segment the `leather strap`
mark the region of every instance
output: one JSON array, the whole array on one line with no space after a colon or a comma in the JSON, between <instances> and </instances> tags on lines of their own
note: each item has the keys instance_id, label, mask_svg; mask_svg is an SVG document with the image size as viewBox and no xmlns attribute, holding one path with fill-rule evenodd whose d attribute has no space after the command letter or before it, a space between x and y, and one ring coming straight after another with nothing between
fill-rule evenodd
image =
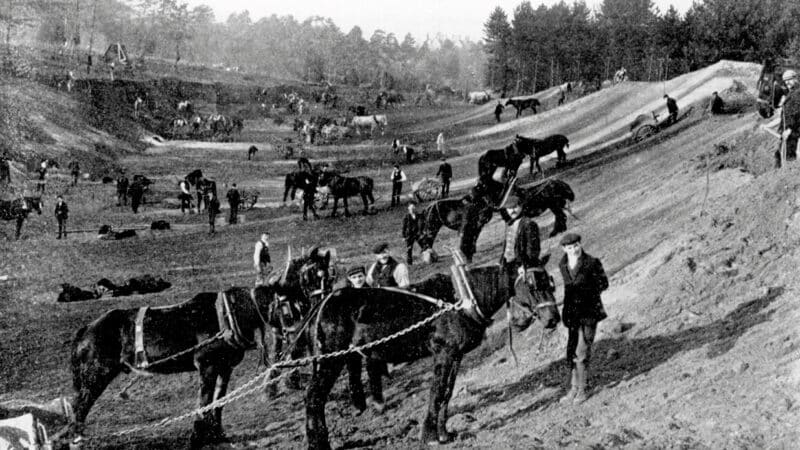
<instances>
[{"instance_id":1,"label":"leather strap","mask_svg":"<svg viewBox=\"0 0 800 450\"><path fill-rule=\"evenodd\" d=\"M149 307L140 307L137 313L135 321L135 330L134 343L135 347L134 360L134 365L140 369L145 369L150 364L148 363L144 344L144 333L143 324L145 316Z\"/></svg>"}]
</instances>

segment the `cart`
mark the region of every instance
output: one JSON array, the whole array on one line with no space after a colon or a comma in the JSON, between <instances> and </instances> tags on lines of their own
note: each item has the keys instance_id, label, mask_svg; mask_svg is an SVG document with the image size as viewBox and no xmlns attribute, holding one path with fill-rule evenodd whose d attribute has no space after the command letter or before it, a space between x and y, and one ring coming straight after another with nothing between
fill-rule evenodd
<instances>
[{"instance_id":1,"label":"cart","mask_svg":"<svg viewBox=\"0 0 800 450\"><path fill-rule=\"evenodd\" d=\"M417 200L422 203L434 200L439 197L441 190L441 182L434 178L424 178L412 184L412 193Z\"/></svg>"},{"instance_id":2,"label":"cart","mask_svg":"<svg viewBox=\"0 0 800 450\"><path fill-rule=\"evenodd\" d=\"M631 139L633 143L638 143L658 133L664 129L676 123L686 117L693 109L692 105L680 113L674 122L669 122L668 117L662 120L659 120L659 115L652 111L652 120L642 124L632 131Z\"/></svg>"}]
</instances>

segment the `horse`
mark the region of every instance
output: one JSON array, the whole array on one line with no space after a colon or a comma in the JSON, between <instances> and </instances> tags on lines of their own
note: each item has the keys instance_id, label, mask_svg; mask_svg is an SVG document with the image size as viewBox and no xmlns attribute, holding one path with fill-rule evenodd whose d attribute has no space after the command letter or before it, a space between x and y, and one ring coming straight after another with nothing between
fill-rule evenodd
<instances>
[{"instance_id":1,"label":"horse","mask_svg":"<svg viewBox=\"0 0 800 450\"><path fill-rule=\"evenodd\" d=\"M371 134L374 134L376 128L380 129L382 135L384 133L385 127L389 124L386 115L380 114L382 115L362 116L354 116L350 122L350 126L354 128L359 136L361 135L361 130L364 129L369 128Z\"/></svg>"},{"instance_id":2,"label":"horse","mask_svg":"<svg viewBox=\"0 0 800 450\"><path fill-rule=\"evenodd\" d=\"M386 108L389 106L395 107L403 102L404 98L401 94L394 91L386 92L388 91L381 91L378 95L376 99L376 108Z\"/></svg>"},{"instance_id":3,"label":"horse","mask_svg":"<svg viewBox=\"0 0 800 450\"><path fill-rule=\"evenodd\" d=\"M404 145L400 144L399 139L394 139L392 143L392 149L395 155L397 155L402 152L405 160L406 164L410 164L414 161L415 157L415 149L411 147Z\"/></svg>"},{"instance_id":4,"label":"horse","mask_svg":"<svg viewBox=\"0 0 800 450\"><path fill-rule=\"evenodd\" d=\"M540 102L535 98L512 98L507 100L505 106L511 105L515 107L516 111L516 118L519 118L524 110L530 108L533 112L534 115L537 114L537 107L541 106Z\"/></svg>"},{"instance_id":5,"label":"horse","mask_svg":"<svg viewBox=\"0 0 800 450\"><path fill-rule=\"evenodd\" d=\"M302 261L288 266L281 279L255 288L232 287L220 292L203 292L180 304L153 308L112 309L78 331L72 344L71 367L76 395L72 405L75 413L72 433L81 434L90 409L109 384L121 373L173 374L197 370L200 377L200 405L204 406L225 396L232 371L243 359L245 351L257 346L262 349L262 359L268 360L264 344L269 326L265 318L276 295L296 292L295 282L300 284L300 291L316 289L320 284L318 272L328 270L325 260L316 253L301 257ZM224 439L220 407L206 413L195 421L191 442L193 448L207 442L217 442Z\"/></svg>"},{"instance_id":6,"label":"horse","mask_svg":"<svg viewBox=\"0 0 800 450\"><path fill-rule=\"evenodd\" d=\"M557 161L556 165L559 166L566 163L566 154L564 149L569 147L569 141L566 136L559 134L554 134L543 139L529 138L520 135L516 135L515 142L521 152L530 156L531 162L528 172L533 173L534 164L540 174L543 172L539 162L540 158L553 152L557 152Z\"/></svg>"},{"instance_id":7,"label":"horse","mask_svg":"<svg viewBox=\"0 0 800 450\"><path fill-rule=\"evenodd\" d=\"M431 252L436 237L442 226L461 232L460 249L470 261L474 254L476 242L482 229L492 218L495 208L485 197L482 203L479 198L467 203L460 199L446 199L436 201L428 205L420 212L421 222L421 230L417 241L423 252ZM565 212L569 203L575 200L574 192L566 182L556 179L552 179L530 186L514 186L511 191L519 197L523 208L522 214L529 217L538 217L547 210L551 211L555 218L554 226L549 236L552 237L567 230L567 218Z\"/></svg>"},{"instance_id":8,"label":"horse","mask_svg":"<svg viewBox=\"0 0 800 450\"><path fill-rule=\"evenodd\" d=\"M43 204L40 196L33 197L27 196L21 199L18 198L10 201L4 200L0 200L0 219L7 221L16 220L15 239L19 239L23 223L31 211L36 211L40 216L42 213Z\"/></svg>"},{"instance_id":9,"label":"horse","mask_svg":"<svg viewBox=\"0 0 800 450\"><path fill-rule=\"evenodd\" d=\"M513 294L506 275L499 265L469 269L466 277L475 296L469 307L447 311L431 323L414 332L373 348L343 357L321 360L314 365L306 397L306 436L309 449L326 450L330 448L324 409L330 392L344 365L348 367L351 393L357 406L363 406L363 390L360 386L361 357L366 357L372 396L382 401L380 370L383 362L399 363L413 361L433 355L433 381L431 385L427 413L420 426L420 440L425 443L450 441L453 436L447 431L448 407L461 361L466 354L480 345L493 315L504 305L509 304ZM439 306L408 291L392 289L345 288L335 292L326 299L316 316L314 330L319 352L324 354L360 346L408 327L437 312ZM531 283L518 282L512 311L515 328L522 331L529 326L535 316L551 329L556 327L560 319L554 296L554 284L544 267L549 255L542 258L542 265L528 271ZM442 275L438 275L419 285L417 292L450 304L455 301L456 295L452 282Z\"/></svg>"},{"instance_id":10,"label":"horse","mask_svg":"<svg viewBox=\"0 0 800 450\"><path fill-rule=\"evenodd\" d=\"M335 217L337 210L339 199L342 198L346 217L350 215L348 208L348 197L358 195L360 195L364 206L363 214L368 214L370 205L374 204L375 200L373 194L374 183L373 179L365 176L351 177L344 177L332 171L322 172L318 182L318 191L334 195L334 203L331 217Z\"/></svg>"},{"instance_id":11,"label":"horse","mask_svg":"<svg viewBox=\"0 0 800 450\"><path fill-rule=\"evenodd\" d=\"M516 139L513 143L502 149L495 149L486 151L478 160L478 187L485 188L485 193L490 196L492 202L499 202L505 190L506 183L517 174L518 169L525 157L531 154L532 148L519 146Z\"/></svg>"},{"instance_id":12,"label":"horse","mask_svg":"<svg viewBox=\"0 0 800 450\"><path fill-rule=\"evenodd\" d=\"M468 103L478 105L486 103L491 100L491 94L486 91L474 91L468 93L467 99Z\"/></svg>"},{"instance_id":13,"label":"horse","mask_svg":"<svg viewBox=\"0 0 800 450\"><path fill-rule=\"evenodd\" d=\"M258 150L258 149L255 145L251 145L248 150L247 155L247 159L249 160L254 159L255 155Z\"/></svg>"},{"instance_id":14,"label":"horse","mask_svg":"<svg viewBox=\"0 0 800 450\"><path fill-rule=\"evenodd\" d=\"M303 189L305 185L304 180L306 175L300 170L296 170L286 174L284 184L283 203L286 203L287 195L290 199L294 199L297 189ZM319 167L313 167L310 173L314 180L318 179L322 171ZM292 195L289 195L290 191Z\"/></svg>"}]
</instances>

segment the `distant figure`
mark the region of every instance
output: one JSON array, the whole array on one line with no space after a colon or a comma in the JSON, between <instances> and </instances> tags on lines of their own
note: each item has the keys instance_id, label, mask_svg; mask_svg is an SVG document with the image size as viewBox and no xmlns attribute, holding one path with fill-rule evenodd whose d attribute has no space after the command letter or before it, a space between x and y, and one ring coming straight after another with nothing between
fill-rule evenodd
<instances>
[{"instance_id":1,"label":"distant figure","mask_svg":"<svg viewBox=\"0 0 800 450\"><path fill-rule=\"evenodd\" d=\"M128 189L131 199L131 206L133 213L138 213L139 206L142 204L142 200L144 195L144 185L140 182L135 180L133 183L131 183Z\"/></svg>"},{"instance_id":2,"label":"distant figure","mask_svg":"<svg viewBox=\"0 0 800 450\"><path fill-rule=\"evenodd\" d=\"M0 157L0 183L11 183L10 162L6 153L4 152Z\"/></svg>"},{"instance_id":3,"label":"distant figure","mask_svg":"<svg viewBox=\"0 0 800 450\"><path fill-rule=\"evenodd\" d=\"M298 167L301 172L311 173L312 171L312 167L310 162L309 159L304 156L301 155L298 159L297 163Z\"/></svg>"},{"instance_id":4,"label":"distant figure","mask_svg":"<svg viewBox=\"0 0 800 450\"><path fill-rule=\"evenodd\" d=\"M309 172L303 172L300 178L303 202L303 220L308 221L308 211L311 211L314 219L319 219L315 206L316 186L316 178Z\"/></svg>"},{"instance_id":5,"label":"distant figure","mask_svg":"<svg viewBox=\"0 0 800 450\"><path fill-rule=\"evenodd\" d=\"M443 132L440 132L437 138L436 142L437 146L437 150L440 154L444 155L446 151L445 144L445 140Z\"/></svg>"},{"instance_id":6,"label":"distant figure","mask_svg":"<svg viewBox=\"0 0 800 450\"><path fill-rule=\"evenodd\" d=\"M436 176L440 178L442 184L441 189L441 197L445 198L449 197L450 187L450 182L452 178L452 169L451 165L447 162L445 157L442 157L440 165Z\"/></svg>"},{"instance_id":7,"label":"distant figure","mask_svg":"<svg viewBox=\"0 0 800 450\"><path fill-rule=\"evenodd\" d=\"M129 180L122 171L119 176L117 180L116 186L117 194L117 206L127 206L128 202L128 198Z\"/></svg>"},{"instance_id":8,"label":"distant figure","mask_svg":"<svg viewBox=\"0 0 800 450\"><path fill-rule=\"evenodd\" d=\"M92 73L91 72L93 63L93 57L91 53L90 52L87 56L87 75Z\"/></svg>"},{"instance_id":9,"label":"distant figure","mask_svg":"<svg viewBox=\"0 0 800 450\"><path fill-rule=\"evenodd\" d=\"M179 185L181 191L179 197L181 209L183 215L187 209L191 214L191 210L192 206L191 203L192 199L192 195L190 191L190 183L186 180L182 180Z\"/></svg>"},{"instance_id":10,"label":"distant figure","mask_svg":"<svg viewBox=\"0 0 800 450\"><path fill-rule=\"evenodd\" d=\"M399 205L403 182L406 181L406 177L405 173L401 170L399 164L395 164L393 170L391 174L390 179L392 183L392 189L391 206Z\"/></svg>"},{"instance_id":11,"label":"distant figure","mask_svg":"<svg viewBox=\"0 0 800 450\"><path fill-rule=\"evenodd\" d=\"M256 285L261 285L267 283L267 278L272 271L271 260L269 249L269 233L266 232L261 234L261 238L255 245L255 250L253 255L254 267L256 274Z\"/></svg>"},{"instance_id":12,"label":"distant figure","mask_svg":"<svg viewBox=\"0 0 800 450\"><path fill-rule=\"evenodd\" d=\"M800 133L800 88L800 81L797 74L794 70L786 70L783 74L783 79L787 92L783 98L781 108L782 108L781 115L783 128L782 131L785 141L786 149L786 160L796 160ZM776 162L776 167L781 167L780 154L780 148L775 152Z\"/></svg>"},{"instance_id":13,"label":"distant figure","mask_svg":"<svg viewBox=\"0 0 800 450\"><path fill-rule=\"evenodd\" d=\"M407 252L407 259L406 261L408 265L413 265L413 258L412 256L414 243L418 240L421 228L420 218L416 212L416 206L414 202L408 204L408 212L403 220L402 229L402 235L405 241Z\"/></svg>"},{"instance_id":14,"label":"distant figure","mask_svg":"<svg viewBox=\"0 0 800 450\"><path fill-rule=\"evenodd\" d=\"M209 220L209 234L215 234L215 223L217 215L220 213L220 204L217 198L212 191L208 191L208 201L207 208Z\"/></svg>"},{"instance_id":15,"label":"distant figure","mask_svg":"<svg viewBox=\"0 0 800 450\"><path fill-rule=\"evenodd\" d=\"M248 150L248 154L247 159L249 160L254 159L255 155L258 150L258 148L257 147L253 145Z\"/></svg>"},{"instance_id":16,"label":"distant figure","mask_svg":"<svg viewBox=\"0 0 800 450\"><path fill-rule=\"evenodd\" d=\"M230 211L228 223L231 224L236 224L238 221L238 209L241 202L241 195L239 192L235 183L233 183L231 189L227 192L226 197L229 203Z\"/></svg>"},{"instance_id":17,"label":"distant figure","mask_svg":"<svg viewBox=\"0 0 800 450\"><path fill-rule=\"evenodd\" d=\"M57 239L62 239L62 233L65 239L67 237L66 228L66 222L68 218L68 209L67 205L64 201L62 196L58 195L56 203L54 213L58 223L58 232Z\"/></svg>"},{"instance_id":18,"label":"distant figure","mask_svg":"<svg viewBox=\"0 0 800 450\"><path fill-rule=\"evenodd\" d=\"M72 184L73 186L77 185L79 176L80 176L80 168L78 160L74 160L69 163L68 169L69 167L73 179Z\"/></svg>"},{"instance_id":19,"label":"distant figure","mask_svg":"<svg viewBox=\"0 0 800 450\"><path fill-rule=\"evenodd\" d=\"M500 101L499 100L494 110L494 114L496 118L497 123L501 123L501 119L500 117L504 109L504 107Z\"/></svg>"},{"instance_id":20,"label":"distant figure","mask_svg":"<svg viewBox=\"0 0 800 450\"><path fill-rule=\"evenodd\" d=\"M558 106L560 106L564 103L566 98L566 94L564 90L560 88L560 92L558 102Z\"/></svg>"},{"instance_id":21,"label":"distant figure","mask_svg":"<svg viewBox=\"0 0 800 450\"><path fill-rule=\"evenodd\" d=\"M667 125L670 125L676 122L679 110L677 103L673 98L665 94L663 98L666 99L666 105L668 110L669 116L668 115Z\"/></svg>"},{"instance_id":22,"label":"distant figure","mask_svg":"<svg viewBox=\"0 0 800 450\"><path fill-rule=\"evenodd\" d=\"M37 192L43 194L44 194L45 190L46 179L47 169L47 161L42 161L37 171L38 176L37 185Z\"/></svg>"},{"instance_id":23,"label":"distant figure","mask_svg":"<svg viewBox=\"0 0 800 450\"><path fill-rule=\"evenodd\" d=\"M138 119L142 108L144 103L144 100L139 96L137 96L136 100L135 100L133 105L134 111L134 117Z\"/></svg>"},{"instance_id":24,"label":"distant figure","mask_svg":"<svg viewBox=\"0 0 800 450\"><path fill-rule=\"evenodd\" d=\"M712 95L712 99L710 103L710 109L712 114L722 114L724 109L724 103L723 101L715 90Z\"/></svg>"}]
</instances>

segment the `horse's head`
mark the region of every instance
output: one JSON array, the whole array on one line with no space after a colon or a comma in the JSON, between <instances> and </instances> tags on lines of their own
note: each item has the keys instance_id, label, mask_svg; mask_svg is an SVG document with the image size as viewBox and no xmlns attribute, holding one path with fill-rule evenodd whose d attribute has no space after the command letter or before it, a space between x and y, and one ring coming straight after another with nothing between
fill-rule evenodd
<instances>
[{"instance_id":1,"label":"horse's head","mask_svg":"<svg viewBox=\"0 0 800 450\"><path fill-rule=\"evenodd\" d=\"M515 139L513 144L518 152L524 155L529 156L533 154L536 141L534 139L523 137L525 136L517 135L516 134Z\"/></svg>"},{"instance_id":2,"label":"horse's head","mask_svg":"<svg viewBox=\"0 0 800 450\"><path fill-rule=\"evenodd\" d=\"M38 197L25 197L25 201L29 209L35 211L40 215L42 214L43 204L41 197L37 196Z\"/></svg>"},{"instance_id":3,"label":"horse's head","mask_svg":"<svg viewBox=\"0 0 800 450\"><path fill-rule=\"evenodd\" d=\"M323 187L329 187L333 184L336 177L336 173L332 171L322 171L319 175L317 182L318 186Z\"/></svg>"},{"instance_id":4,"label":"horse's head","mask_svg":"<svg viewBox=\"0 0 800 450\"><path fill-rule=\"evenodd\" d=\"M283 295L302 295L304 300L311 301L315 298L323 296L332 288L334 274L330 263L332 250L328 250L323 254L315 247L306 254L293 260L289 260L284 273L277 285L279 293Z\"/></svg>"},{"instance_id":5,"label":"horse's head","mask_svg":"<svg viewBox=\"0 0 800 450\"><path fill-rule=\"evenodd\" d=\"M527 269L523 276L518 277L515 283L515 296L511 303L511 317L512 325L519 331L525 330L535 318L543 322L544 326L549 329L555 328L560 320L560 316L554 296L555 286L552 278L545 269L545 265L550 255L545 255L541 260L541 265L536 267Z\"/></svg>"}]
</instances>

